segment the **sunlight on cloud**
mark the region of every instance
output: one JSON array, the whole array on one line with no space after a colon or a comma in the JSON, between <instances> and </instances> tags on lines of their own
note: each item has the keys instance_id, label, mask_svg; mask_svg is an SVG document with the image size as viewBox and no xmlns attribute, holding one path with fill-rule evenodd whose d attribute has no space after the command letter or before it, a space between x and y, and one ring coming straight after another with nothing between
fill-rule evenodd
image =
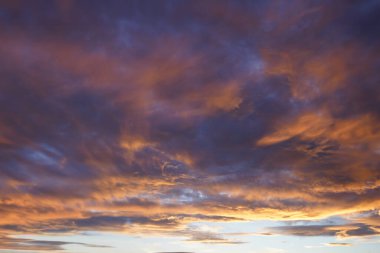
<instances>
[{"instance_id":1,"label":"sunlight on cloud","mask_svg":"<svg viewBox=\"0 0 380 253\"><path fill-rule=\"evenodd\" d=\"M119 252L110 245L91 242L91 235L81 243L74 239L90 232L110 234L109 242L119 234L136 243L136 252L161 252L159 247L145 248L143 241L177 239L178 249L163 252L250 252L298 252L305 248L324 247L359 250L369 246L360 243L360 238L373 242L380 234L380 141L379 38L379 19L376 14L380 6L376 1L337 3L292 0L286 3L270 1L165 1L158 3L143 1L78 2L72 1L37 2L5 1L0 2L0 50L2 67L0 76L0 251L70 251L78 247L87 252ZM281 243L299 237L310 240L301 245ZM75 240L54 240L54 236L65 235ZM52 236L52 240L23 237L27 236ZM231 225L239 228L228 232Z\"/></svg>"}]
</instances>

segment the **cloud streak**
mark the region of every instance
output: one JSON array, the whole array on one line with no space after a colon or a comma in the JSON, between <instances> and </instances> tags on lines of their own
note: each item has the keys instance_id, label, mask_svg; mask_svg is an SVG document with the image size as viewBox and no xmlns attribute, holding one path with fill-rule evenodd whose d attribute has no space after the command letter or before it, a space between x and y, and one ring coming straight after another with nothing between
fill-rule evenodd
<instances>
[{"instance_id":1,"label":"cloud streak","mask_svg":"<svg viewBox=\"0 0 380 253\"><path fill-rule=\"evenodd\" d=\"M46 251L65 250L62 246L69 245L79 245L87 247L96 248L111 248L110 246L98 245L89 244L73 242L56 241L38 240L26 239L20 238L0 237L0 250L5 250L9 249L14 250L25 250L32 251L30 250L41 251Z\"/></svg>"}]
</instances>

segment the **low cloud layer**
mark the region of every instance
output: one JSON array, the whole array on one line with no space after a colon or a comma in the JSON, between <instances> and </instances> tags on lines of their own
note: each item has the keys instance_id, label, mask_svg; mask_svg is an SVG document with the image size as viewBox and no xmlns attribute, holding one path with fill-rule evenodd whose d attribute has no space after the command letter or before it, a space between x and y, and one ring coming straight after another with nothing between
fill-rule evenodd
<instances>
[{"instance_id":1,"label":"low cloud layer","mask_svg":"<svg viewBox=\"0 0 380 253\"><path fill-rule=\"evenodd\" d=\"M326 220L319 221L317 225L318 221L314 222L300 222L303 224L291 224L282 226L267 228L267 232L271 235L283 235L306 236L333 236L339 238L368 237L380 235L380 216L378 212L370 211L366 212L351 214L349 218L338 222ZM329 243L329 246L344 246L345 242L341 245L338 243Z\"/></svg>"},{"instance_id":2,"label":"low cloud layer","mask_svg":"<svg viewBox=\"0 0 380 253\"><path fill-rule=\"evenodd\" d=\"M77 245L94 248L110 248L112 247L100 245L95 245L82 243L72 242L57 241L37 240L18 238L0 237L0 250L13 250L44 251L48 251L65 250L62 246L69 245Z\"/></svg>"},{"instance_id":3,"label":"low cloud layer","mask_svg":"<svg viewBox=\"0 0 380 253\"><path fill-rule=\"evenodd\" d=\"M294 0L283 4L272 1L167 1L160 3L141 1L108 2L98 1L54 1L34 3L2 0L0 20L0 160L0 228L0 248L22 249L19 242L10 236L22 233L44 234L89 231L117 231L132 234L157 234L182 236L187 242L220 243L243 243L218 233L191 231L191 223L201 221L224 222L256 220L313 220L380 209L380 85L379 20L377 16L380 6L376 1L316 2ZM344 237L378 235L380 228L377 215L356 217L344 226L286 226L273 229L274 233L310 236L327 235ZM64 243L26 241L32 249L59 249Z\"/></svg>"},{"instance_id":4,"label":"low cloud layer","mask_svg":"<svg viewBox=\"0 0 380 253\"><path fill-rule=\"evenodd\" d=\"M332 247L350 247L353 245L350 243L328 243L325 245Z\"/></svg>"},{"instance_id":5,"label":"low cloud layer","mask_svg":"<svg viewBox=\"0 0 380 253\"><path fill-rule=\"evenodd\" d=\"M359 223L357 224L335 225L314 225L306 226L308 225L302 226L287 226L272 228L272 231L275 233L287 235L306 236L331 236L344 237L367 236L380 235L380 226L373 227L366 224Z\"/></svg>"}]
</instances>

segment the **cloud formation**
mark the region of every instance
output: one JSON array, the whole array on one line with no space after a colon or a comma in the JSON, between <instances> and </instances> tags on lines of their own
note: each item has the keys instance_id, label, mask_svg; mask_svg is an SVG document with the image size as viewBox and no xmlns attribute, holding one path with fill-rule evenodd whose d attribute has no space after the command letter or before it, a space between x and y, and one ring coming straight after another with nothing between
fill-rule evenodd
<instances>
[{"instance_id":1,"label":"cloud formation","mask_svg":"<svg viewBox=\"0 0 380 253\"><path fill-rule=\"evenodd\" d=\"M353 245L350 243L328 243L325 245L332 247L350 247Z\"/></svg>"},{"instance_id":2,"label":"cloud formation","mask_svg":"<svg viewBox=\"0 0 380 253\"><path fill-rule=\"evenodd\" d=\"M351 214L349 218L345 220L339 222L335 222L326 220L324 221L320 221L321 224L313 224L309 222L301 222L304 224L290 224L283 226L267 228L269 234L275 234L291 235L300 236L335 236L339 238L362 237L376 236L380 234L380 227L378 222L380 218L378 212L369 211L367 212L357 213ZM338 243L329 243L330 246L345 246Z\"/></svg>"},{"instance_id":3,"label":"cloud formation","mask_svg":"<svg viewBox=\"0 0 380 253\"><path fill-rule=\"evenodd\" d=\"M160 3L141 1L90 1L57 1L32 3L6 0L1 3L0 31L0 109L0 235L4 235L0 248L21 249L20 242L9 236L25 233L71 233L91 230L124 232L131 234L177 234L187 241L210 243L241 243L218 233L192 231L190 223L200 221L227 222L265 219L278 220L313 220L380 209L380 129L379 20L376 16L380 8L376 1L316 2L294 0L285 4L269 1L167 1ZM273 229L276 233L298 235L365 236L379 234L378 215L355 218L343 226L286 226ZM63 248L64 243L27 241L31 250Z\"/></svg>"},{"instance_id":4,"label":"cloud formation","mask_svg":"<svg viewBox=\"0 0 380 253\"><path fill-rule=\"evenodd\" d=\"M48 251L65 250L62 246L71 244L78 245L95 248L110 248L112 247L100 245L96 245L81 243L73 242L53 241L37 240L18 238L0 237L0 250L13 250L44 251Z\"/></svg>"},{"instance_id":5,"label":"cloud formation","mask_svg":"<svg viewBox=\"0 0 380 253\"><path fill-rule=\"evenodd\" d=\"M379 227L374 227L364 224L359 223L357 224L335 225L321 225L289 226L285 226L273 228L271 230L275 233L288 235L305 236L328 236L347 237L366 236L379 235Z\"/></svg>"}]
</instances>

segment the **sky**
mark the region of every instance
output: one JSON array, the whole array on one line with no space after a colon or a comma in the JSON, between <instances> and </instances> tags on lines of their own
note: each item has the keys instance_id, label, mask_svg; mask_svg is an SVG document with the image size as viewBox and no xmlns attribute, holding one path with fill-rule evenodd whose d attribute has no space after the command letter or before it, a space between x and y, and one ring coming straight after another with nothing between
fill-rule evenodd
<instances>
[{"instance_id":1,"label":"sky","mask_svg":"<svg viewBox=\"0 0 380 253\"><path fill-rule=\"evenodd\" d=\"M307 0L271 1L182 0L137 1L93 0L0 0L0 253L324 253L377 253L380 245L380 0L363 0L311 1Z\"/></svg>"}]
</instances>

